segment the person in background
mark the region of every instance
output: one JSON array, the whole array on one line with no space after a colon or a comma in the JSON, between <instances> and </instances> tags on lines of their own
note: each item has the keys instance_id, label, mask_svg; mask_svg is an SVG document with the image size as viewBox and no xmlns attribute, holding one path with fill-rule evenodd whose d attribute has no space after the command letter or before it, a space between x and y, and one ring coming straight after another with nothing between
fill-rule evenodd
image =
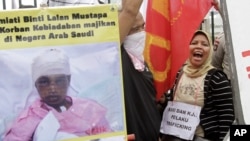
<instances>
[{"instance_id":1,"label":"person in background","mask_svg":"<svg viewBox=\"0 0 250 141\"><path fill-rule=\"evenodd\" d=\"M70 69L69 59L61 50L55 49L49 49L33 59L32 68L32 78L36 89L40 97L36 100L26 109L22 112L6 133L3 141L28 141L33 140L33 137L40 123L42 123L46 116L50 115L54 118L54 122L48 121L46 124L54 128L53 124L55 122L59 123L57 131L56 129L57 134L51 136L50 140L57 140L61 133L66 133L72 137L94 135L106 132L111 132L109 124L105 116L107 111L105 108L96 102L88 99L82 99L68 96L68 88L70 85L71 74Z\"/></svg>"},{"instance_id":2,"label":"person in background","mask_svg":"<svg viewBox=\"0 0 250 141\"><path fill-rule=\"evenodd\" d=\"M142 14L138 13L133 25L122 45L122 64L123 76L124 92L125 102L126 120L127 130L128 134L135 134L135 141L158 141L159 137L159 132L161 117L160 119L160 114L156 106L156 91L153 82L153 76L144 60L143 54L145 43L146 34L144 30L145 23Z\"/></svg>"},{"instance_id":3,"label":"person in background","mask_svg":"<svg viewBox=\"0 0 250 141\"><path fill-rule=\"evenodd\" d=\"M212 65L217 68L223 70L227 75L230 80L231 78L230 71L229 66L230 68L229 57L229 51L227 46L226 48L225 40L225 36L223 31L222 33L215 38L214 47L214 51L212 59Z\"/></svg>"},{"instance_id":4,"label":"person in background","mask_svg":"<svg viewBox=\"0 0 250 141\"><path fill-rule=\"evenodd\" d=\"M215 38L214 45L214 51L212 59L212 65L217 68L223 70L227 75L230 80L231 80L230 69L230 60L229 62L230 56L229 49L226 45L225 39L225 35L224 32L222 32ZM223 18L223 15L220 9L220 7L218 1L219 0L214 0L214 6L217 11L218 11L222 18Z\"/></svg>"},{"instance_id":5,"label":"person in background","mask_svg":"<svg viewBox=\"0 0 250 141\"><path fill-rule=\"evenodd\" d=\"M213 46L209 35L205 31L199 30L194 33L189 45L190 55L186 63L177 74L174 86L167 97L167 106L163 114L160 131L162 134L162 141L170 141L175 139L184 140L195 140L200 138L215 141L222 141L227 133L234 120L234 109L232 91L231 85L225 73L224 72L214 68L211 63L213 50Z\"/></svg>"}]
</instances>

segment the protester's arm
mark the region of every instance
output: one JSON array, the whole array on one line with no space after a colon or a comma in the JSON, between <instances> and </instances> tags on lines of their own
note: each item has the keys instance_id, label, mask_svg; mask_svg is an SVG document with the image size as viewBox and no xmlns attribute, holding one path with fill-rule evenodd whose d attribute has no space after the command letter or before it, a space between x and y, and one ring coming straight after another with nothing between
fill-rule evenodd
<instances>
[{"instance_id":1,"label":"protester's arm","mask_svg":"<svg viewBox=\"0 0 250 141\"><path fill-rule=\"evenodd\" d=\"M120 43L124 43L123 42L125 38L128 34L133 25L135 20L138 13L143 0L122 0L122 10L119 15L119 22L120 38Z\"/></svg>"},{"instance_id":2,"label":"protester's arm","mask_svg":"<svg viewBox=\"0 0 250 141\"><path fill-rule=\"evenodd\" d=\"M218 0L213 0L213 2L212 3L216 11L217 10L221 16L222 18L223 15L221 11L221 8L219 3Z\"/></svg>"},{"instance_id":3,"label":"protester's arm","mask_svg":"<svg viewBox=\"0 0 250 141\"><path fill-rule=\"evenodd\" d=\"M225 44L224 37L219 38L221 39L216 38L215 41L216 42L214 46L215 46L214 49L212 60L212 65L217 68L223 70L223 66L222 66L225 53L224 48L225 48Z\"/></svg>"},{"instance_id":4,"label":"protester's arm","mask_svg":"<svg viewBox=\"0 0 250 141\"><path fill-rule=\"evenodd\" d=\"M219 12L220 12L220 6L218 0L213 0L212 5L213 3L214 8Z\"/></svg>"},{"instance_id":5,"label":"protester's arm","mask_svg":"<svg viewBox=\"0 0 250 141\"><path fill-rule=\"evenodd\" d=\"M233 95L232 91L232 87L227 77L223 72L217 71L211 77L210 86L211 84L211 92L213 100L213 107L217 109L213 109L217 112L218 116L218 120L217 123L219 128L219 132L220 140L223 140L230 128L233 122L235 117L234 114Z\"/></svg>"}]
</instances>

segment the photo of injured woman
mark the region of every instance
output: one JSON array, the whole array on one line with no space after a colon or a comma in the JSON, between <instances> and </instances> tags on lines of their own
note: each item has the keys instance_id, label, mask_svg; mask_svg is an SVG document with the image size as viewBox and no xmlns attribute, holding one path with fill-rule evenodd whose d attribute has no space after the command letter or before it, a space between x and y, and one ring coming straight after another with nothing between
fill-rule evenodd
<instances>
[{"instance_id":1,"label":"photo of injured woman","mask_svg":"<svg viewBox=\"0 0 250 141\"><path fill-rule=\"evenodd\" d=\"M26 85L31 84L31 91L29 95L22 95L23 90L17 90L22 93L11 95L16 97L11 103L13 103L12 109L8 108L0 109L1 119L1 131L3 141L40 141L44 140L51 141L88 136L125 130L123 123L123 105L118 103L122 103L121 86L114 85L114 82L119 84L120 79L119 72L119 61L110 62L108 58L109 65L106 61L102 62L97 58L92 56L106 57L106 55L101 50L95 54L87 55L88 49L80 49L85 50L86 56L80 54L73 51L67 47L48 48L34 49L23 54L33 56L26 64L22 69L29 68L26 66L30 65L30 70L26 75L31 74L30 80ZM21 54L20 50L13 53L7 53L2 51L3 56L0 65L4 65L4 60L8 60L4 56L12 57L16 53ZM109 44L108 44L102 48L105 53ZM24 83L23 81L19 81L15 79L9 79L15 82ZM101 70L94 74L95 69ZM5 102L7 103L10 98L6 98ZM93 70L92 66L99 66ZM66 54L71 54L71 58ZM4 83L1 80L0 85ZM88 62L91 57L92 61ZM86 62L91 63L93 64L86 64ZM4 97L8 97L7 93ZM4 103L2 99L0 103ZM97 59L98 64L95 63ZM4 70L0 72L3 74ZM86 83L93 83L89 85ZM6 69L11 67L7 66ZM100 56L98 54L104 54ZM17 71L17 70L17 69L11 71ZM88 74L85 72L91 72ZM80 47L75 47L79 49ZM10 113L15 112L15 114Z\"/></svg>"}]
</instances>

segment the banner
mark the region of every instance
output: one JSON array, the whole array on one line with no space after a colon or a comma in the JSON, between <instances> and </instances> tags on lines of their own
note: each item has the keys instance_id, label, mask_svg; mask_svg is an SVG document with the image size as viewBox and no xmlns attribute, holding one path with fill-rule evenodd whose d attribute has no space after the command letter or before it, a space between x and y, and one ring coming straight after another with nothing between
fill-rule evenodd
<instances>
[{"instance_id":1,"label":"banner","mask_svg":"<svg viewBox=\"0 0 250 141\"><path fill-rule=\"evenodd\" d=\"M81 7L47 8L43 9L24 9L8 11L1 11L0 24L0 38L1 42L0 51L0 92L1 96L0 103L0 137L4 140L4 135L8 131L7 135L19 134L15 136L21 137L24 134L34 133L34 136L29 138L37 141L44 140L48 141L61 140L93 140L91 139L125 141L126 139L126 131L122 81L121 64L117 8L110 5L99 5L101 6ZM56 50L66 55L69 59L69 70L63 70L67 75L62 78L59 64L50 65L49 63L36 66L35 58L43 52L47 55ZM67 89L67 99L63 100L64 106L57 107L46 103L56 103L60 97L56 96L51 96L47 99L41 101L41 96L52 93L56 88ZM39 75L43 72L56 66L58 70L48 75ZM49 58L44 57L39 59L49 62L58 57L56 55ZM65 57L59 59L63 65L68 65L64 61ZM22 122L22 128L15 128L14 124L19 126ZM25 123L25 119L32 119L32 121ZM69 83L67 88L61 87ZM35 67L37 72L33 72ZM51 92L43 92L49 90ZM34 105L38 103L42 105ZM37 116L41 118L33 118ZM76 116L76 119L71 117Z\"/></svg>"},{"instance_id":2,"label":"banner","mask_svg":"<svg viewBox=\"0 0 250 141\"><path fill-rule=\"evenodd\" d=\"M145 55L145 59L153 73L155 84L157 91L157 98L159 99L161 95L172 87L177 72L186 60L189 54L189 43L193 34L198 28L205 16L208 12L212 5L212 0L148 0L148 4L146 22L147 39L146 44Z\"/></svg>"},{"instance_id":3,"label":"banner","mask_svg":"<svg viewBox=\"0 0 250 141\"><path fill-rule=\"evenodd\" d=\"M249 35L250 29L249 27L250 21L248 17L244 16L244 14L249 12L249 7L250 1L246 0L241 0L240 2L232 1L222 1L223 11L225 20L224 21L224 25L226 41L226 47L228 47L230 52L230 59L231 77L234 93L235 110L237 121L241 124L250 124L250 111L248 110L250 107L249 101L250 97L249 93L250 79L250 58Z\"/></svg>"}]
</instances>

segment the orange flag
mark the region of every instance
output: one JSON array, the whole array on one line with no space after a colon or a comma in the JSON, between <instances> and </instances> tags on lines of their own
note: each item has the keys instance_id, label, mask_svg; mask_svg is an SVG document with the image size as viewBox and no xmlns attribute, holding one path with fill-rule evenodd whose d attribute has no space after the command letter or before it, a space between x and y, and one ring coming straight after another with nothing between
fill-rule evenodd
<instances>
[{"instance_id":1,"label":"orange flag","mask_svg":"<svg viewBox=\"0 0 250 141\"><path fill-rule=\"evenodd\" d=\"M147 34L146 41L146 45L144 53L146 62L147 62L153 74L155 85L157 92L157 99L159 99L163 93L170 89L174 82L176 73L187 59L189 54L189 43L193 34L198 28L204 18L212 6L212 0L148 0L147 14L146 21L146 30Z\"/></svg>"}]
</instances>

